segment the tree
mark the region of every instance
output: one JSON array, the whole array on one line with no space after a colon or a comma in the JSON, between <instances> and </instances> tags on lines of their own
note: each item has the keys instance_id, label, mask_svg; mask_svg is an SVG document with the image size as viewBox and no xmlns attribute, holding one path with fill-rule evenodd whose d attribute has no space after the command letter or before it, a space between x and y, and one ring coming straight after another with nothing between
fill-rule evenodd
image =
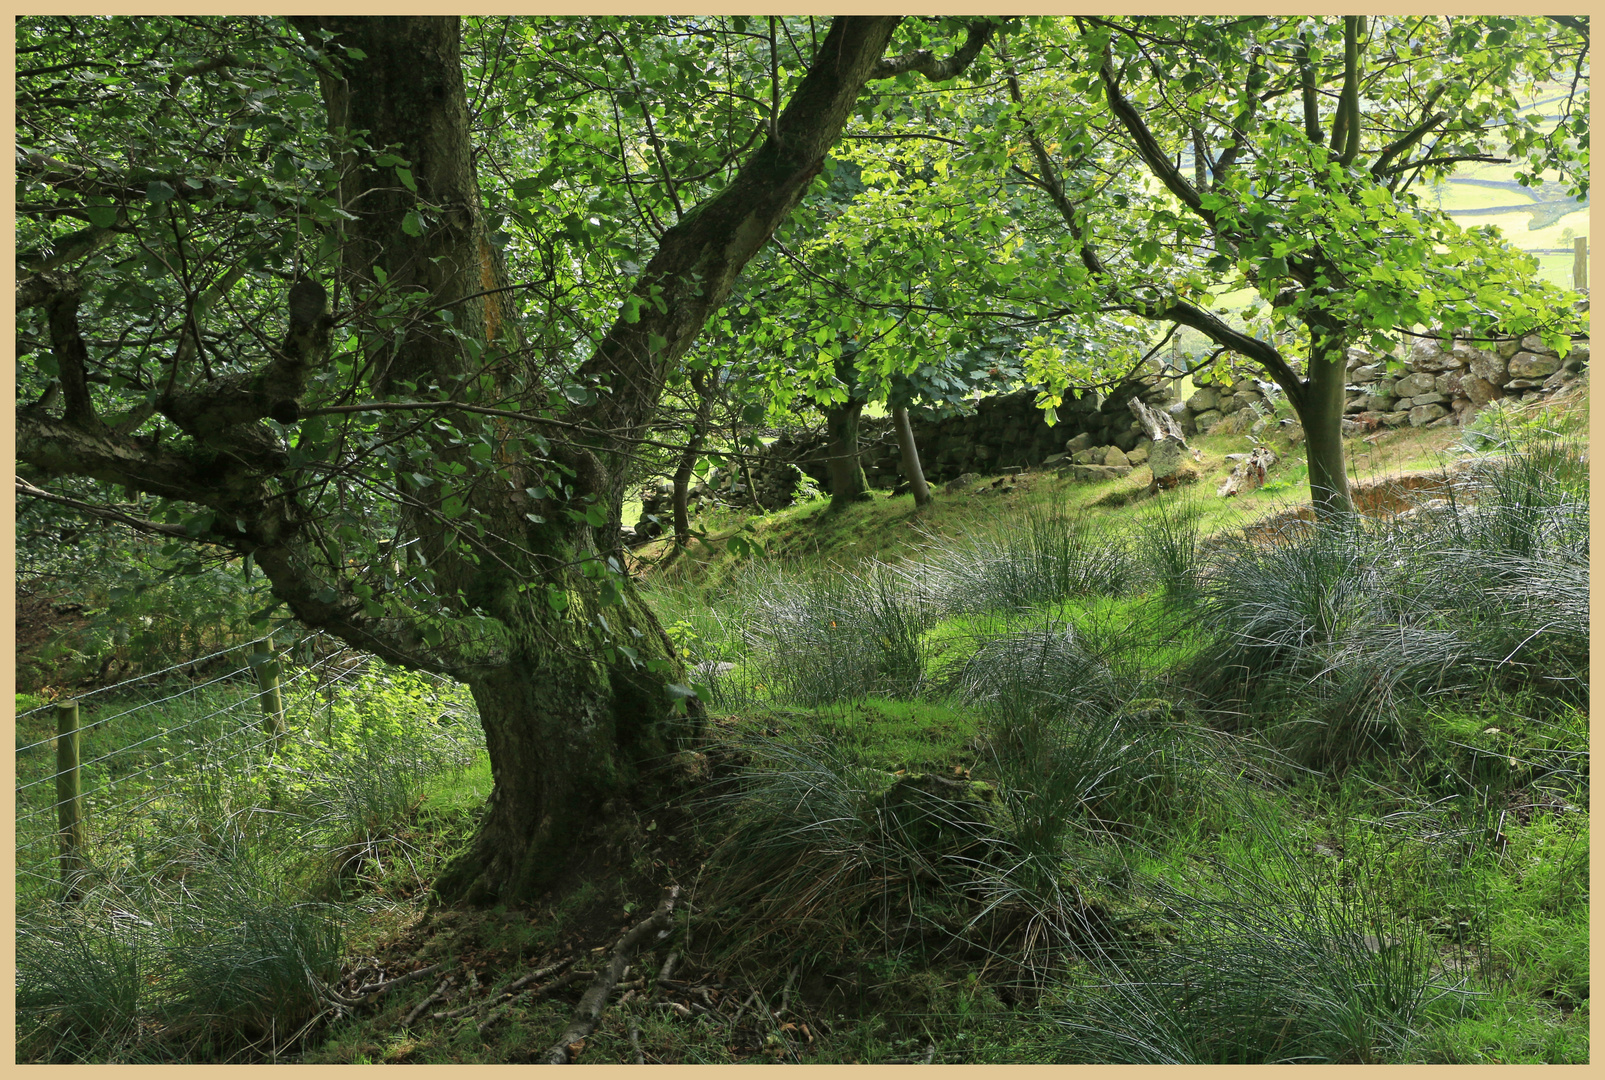
<instances>
[{"instance_id":1,"label":"tree","mask_svg":"<svg viewBox=\"0 0 1605 1080\"><path fill-rule=\"evenodd\" d=\"M1323 518L1350 509L1340 433L1348 347L1364 340L1381 349L1422 327L1480 340L1536 333L1562 349L1578 322L1566 295L1536 280L1534 261L1504 246L1490 231L1463 230L1411 194L1413 184L1442 177L1462 161L1525 161L1524 183L1553 168L1586 191L1587 136L1575 93L1559 122L1549 129L1521 109L1520 86L1582 72L1586 23L1524 18L1165 18L1087 19L1038 25L1037 54L1012 60L1007 82L1013 106L996 131L1026 153L1009 160L1012 171L1046 199L1076 242L1081 265L1066 272L1072 286L1092 285L1091 301L1196 328L1219 346L1257 363L1286 393L1305 429L1312 495ZM1266 305L1244 328L1209 310L1212 290L1252 285ZM1155 183L1134 185L1120 170L1134 160ZM1180 163L1185 155L1195 160L1191 179Z\"/></svg>"},{"instance_id":2,"label":"tree","mask_svg":"<svg viewBox=\"0 0 1605 1080\"><path fill-rule=\"evenodd\" d=\"M989 38L989 24L972 24L952 57L921 49L885 59L898 18L837 18L785 80L771 54L768 114L728 110L729 129L678 161L658 155L675 101L652 98L663 84L718 98L724 89L702 69L726 23L684 25L647 47L651 27L598 20L543 26L568 52L542 52L547 36L524 36L525 58L508 68L489 47L468 57L484 80L471 98L464 76L463 27L457 18L309 16L277 20L19 21L19 54L30 58L19 89L19 244L34 249L16 289L20 322L50 344L32 354L39 399L17 410L17 454L33 481L77 474L163 498L170 509L140 526L178 543L207 542L251 559L295 618L396 663L454 676L472 688L487 736L495 788L475 841L436 885L444 899L515 900L541 892L586 852L615 839L645 767L670 749L681 669L668 640L616 567L617 529L628 465L669 377L751 258L806 194L867 81L916 75L941 82L961 72ZM636 110L617 126L615 176L641 208L639 220L676 208L620 301L587 275L631 234L576 215L558 235L578 257L509 245L501 223L515 229L545 183L560 203L582 196L560 155L485 188L471 130L517 108L555 155L605 129L602 104L627 97ZM551 304L522 318L510 257L545 271L526 292ZM595 140L574 150L576 175L603 160ZM731 26L723 41L750 56L750 39ZM652 184L633 175L652 157L659 164ZM490 103L490 87L511 82L517 91ZM594 336L584 325L614 305ZM53 367L60 394L41 390Z\"/></svg>"}]
</instances>

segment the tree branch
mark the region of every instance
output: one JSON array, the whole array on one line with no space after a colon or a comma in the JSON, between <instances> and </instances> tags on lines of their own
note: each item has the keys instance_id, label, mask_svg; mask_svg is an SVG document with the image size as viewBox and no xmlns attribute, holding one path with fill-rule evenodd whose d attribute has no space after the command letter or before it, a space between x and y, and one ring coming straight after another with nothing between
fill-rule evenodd
<instances>
[{"instance_id":1,"label":"tree branch","mask_svg":"<svg viewBox=\"0 0 1605 1080\"><path fill-rule=\"evenodd\" d=\"M191 539L181 526L157 523L133 517L114 510L58 495L37 487L18 476L15 481L15 489L17 494L68 507L98 518L123 524L150 534L185 540Z\"/></svg>"},{"instance_id":2,"label":"tree branch","mask_svg":"<svg viewBox=\"0 0 1605 1080\"><path fill-rule=\"evenodd\" d=\"M879 60L867 78L872 82L908 73L919 73L932 82L941 82L955 77L966 69L993 35L994 27L991 23L977 23L970 24L965 42L954 55L946 59L939 59L928 50L921 50L893 58Z\"/></svg>"},{"instance_id":3,"label":"tree branch","mask_svg":"<svg viewBox=\"0 0 1605 1080\"><path fill-rule=\"evenodd\" d=\"M1103 61L1099 73L1105 87L1111 110L1134 141L1140 155L1153 173L1181 202L1213 228L1216 216L1203 206L1200 194L1181 174L1168 157L1137 111L1121 92L1112 59L1112 51L1106 47Z\"/></svg>"}]
</instances>

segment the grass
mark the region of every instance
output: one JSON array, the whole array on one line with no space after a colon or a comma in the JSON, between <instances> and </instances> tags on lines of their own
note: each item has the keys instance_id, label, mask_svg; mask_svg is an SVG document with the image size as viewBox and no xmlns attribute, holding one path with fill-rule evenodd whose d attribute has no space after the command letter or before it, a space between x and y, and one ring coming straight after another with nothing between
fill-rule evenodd
<instances>
[{"instance_id":1,"label":"grass","mask_svg":"<svg viewBox=\"0 0 1605 1080\"><path fill-rule=\"evenodd\" d=\"M1233 537L1230 529L1276 501L1167 499L1110 509L1102 493L1029 477L1002 506L977 495L908 522L874 503L855 520L796 512L770 549L862 551L862 581L834 580L821 596L900 585L923 613L912 636L922 678L899 689L842 679L826 705L775 676L776 654L725 632L718 646L756 691L743 699L725 751L743 764L703 824L715 852L706 884L718 931L702 962L736 967L757 986L791 959L857 984L856 1018L822 1059L973 1061L1290 1062L1586 1061L1586 717L1586 492L1573 429L1557 418L1491 433L1474 454L1421 431L1370 444L1371 462L1420 466L1471 453L1460 488L1335 528ZM788 576L766 578L715 559L673 568L659 587L684 611L702 586L722 627L774 622L774 603L818 607L795 555ZM927 775L981 788L985 810L966 809L962 787L928 787L927 829L888 825L887 800ZM973 959L959 930L981 912L1013 914ZM965 1009L922 985L972 987Z\"/></svg>"},{"instance_id":2,"label":"grass","mask_svg":"<svg viewBox=\"0 0 1605 1080\"><path fill-rule=\"evenodd\" d=\"M463 694L412 675L378 668L324 681L334 693L321 693L312 679L286 681L290 735L275 753L263 733L254 685L225 678L194 688L173 680L138 693L107 692L82 711L88 843L70 903L55 882L49 709L19 721L18 1039L20 1059L67 1061L261 1060L297 1042L297 1032L327 1011L322 988L338 977L353 927L425 892L443 854L424 834L456 831L489 791L477 723Z\"/></svg>"},{"instance_id":3,"label":"grass","mask_svg":"<svg viewBox=\"0 0 1605 1080\"><path fill-rule=\"evenodd\" d=\"M1369 445L1377 463L1465 457L1462 486L1335 529L1240 532L1300 489L1296 465L1272 476L1286 487L1221 503L1198 490L1114 505L1125 481L1081 486L1034 474L912 514L902 500L880 499L826 517L804 505L753 525L769 555L754 561L702 546L650 573L642 588L703 687L713 723L693 760L705 783L647 814L657 833L633 847L628 878L590 880L541 908L427 911L427 882L467 836L492 783L466 700L385 671L296 707L294 748L179 784L187 760L226 761L253 706L246 685L223 684L91 729L130 749L95 766L130 793L149 774L147 825L97 847L79 904L58 907L42 884L19 910L19 1054L30 1061L526 1062L558 1038L581 987L522 1003L482 1032L476 1015L402 1022L435 988L423 979L344 1019L328 1016L321 991L366 962L448 964L452 1008L534 967L607 947L653 903L647 883L671 877L685 889L673 936L650 944L583 1052L587 1062L809 1062L1460 1063L1588 1060L1587 476L1568 420L1515 414L1477 430L1462 453L1445 432L1405 432ZM20 780L49 774L44 746L19 756ZM19 725L19 747L50 736L45 712ZM1203 439L1207 470L1240 442ZM672 951L677 974L655 978Z\"/></svg>"}]
</instances>

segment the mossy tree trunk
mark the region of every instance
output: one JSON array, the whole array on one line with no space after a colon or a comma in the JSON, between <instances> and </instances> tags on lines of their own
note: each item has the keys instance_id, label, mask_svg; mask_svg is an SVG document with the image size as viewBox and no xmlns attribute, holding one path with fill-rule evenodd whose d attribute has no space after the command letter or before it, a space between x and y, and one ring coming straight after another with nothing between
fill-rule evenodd
<instances>
[{"instance_id":1,"label":"mossy tree trunk","mask_svg":"<svg viewBox=\"0 0 1605 1080\"><path fill-rule=\"evenodd\" d=\"M841 403L834 403L826 408L826 418L828 465L833 508L839 508L853 502L868 500L871 496L858 453L858 438L859 422L866 402L857 399Z\"/></svg>"},{"instance_id":2,"label":"mossy tree trunk","mask_svg":"<svg viewBox=\"0 0 1605 1080\"><path fill-rule=\"evenodd\" d=\"M141 527L173 540L206 542L252 558L294 617L394 663L456 677L472 689L487 737L495 786L476 838L437 883L443 900L527 901L628 824L649 767L672 746L681 722L671 708L684 673L671 645L625 575L610 570L631 456L653 420L667 377L729 294L737 275L807 192L867 81L911 72L951 79L980 51L991 31L978 26L951 60L924 51L883 59L898 17L835 18L787 106L729 183L670 227L591 357L573 373L595 396L554 423L541 378L531 377L508 273L486 223L475 168L457 17L299 16L292 23L320 52L319 77L330 126L366 141L342 155L339 315L354 320L358 348L340 359L366 375L351 391L379 401L319 400L335 322L323 287L302 279L289 288L289 332L265 363L230 357L244 372L171 387L144 412L109 421L97 413L77 311L84 290L70 275L40 270L17 287L19 306L46 306L65 401L59 416L43 401L17 410L17 459L41 473L85 476L199 509L187 527L146 521ZM272 426L356 414L403 455L377 458L296 458ZM320 502L331 466L395 497L364 534ZM134 434L152 410L171 423L165 439ZM192 198L182 183L168 197Z\"/></svg>"}]
</instances>

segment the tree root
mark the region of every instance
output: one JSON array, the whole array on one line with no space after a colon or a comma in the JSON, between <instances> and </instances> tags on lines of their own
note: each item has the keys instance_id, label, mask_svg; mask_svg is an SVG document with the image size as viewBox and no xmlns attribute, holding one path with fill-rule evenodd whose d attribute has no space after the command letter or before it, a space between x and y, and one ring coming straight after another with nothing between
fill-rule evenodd
<instances>
[{"instance_id":1,"label":"tree root","mask_svg":"<svg viewBox=\"0 0 1605 1080\"><path fill-rule=\"evenodd\" d=\"M680 891L679 886L674 886L651 916L621 937L614 947L608 964L597 972L590 986L582 997L572 1021L558 1042L548 1053L545 1060L551 1064L567 1064L575 1060L585 1040L596 1028L610 993L623 976L632 958L644 943L653 936L666 937L671 931L671 915Z\"/></svg>"}]
</instances>

